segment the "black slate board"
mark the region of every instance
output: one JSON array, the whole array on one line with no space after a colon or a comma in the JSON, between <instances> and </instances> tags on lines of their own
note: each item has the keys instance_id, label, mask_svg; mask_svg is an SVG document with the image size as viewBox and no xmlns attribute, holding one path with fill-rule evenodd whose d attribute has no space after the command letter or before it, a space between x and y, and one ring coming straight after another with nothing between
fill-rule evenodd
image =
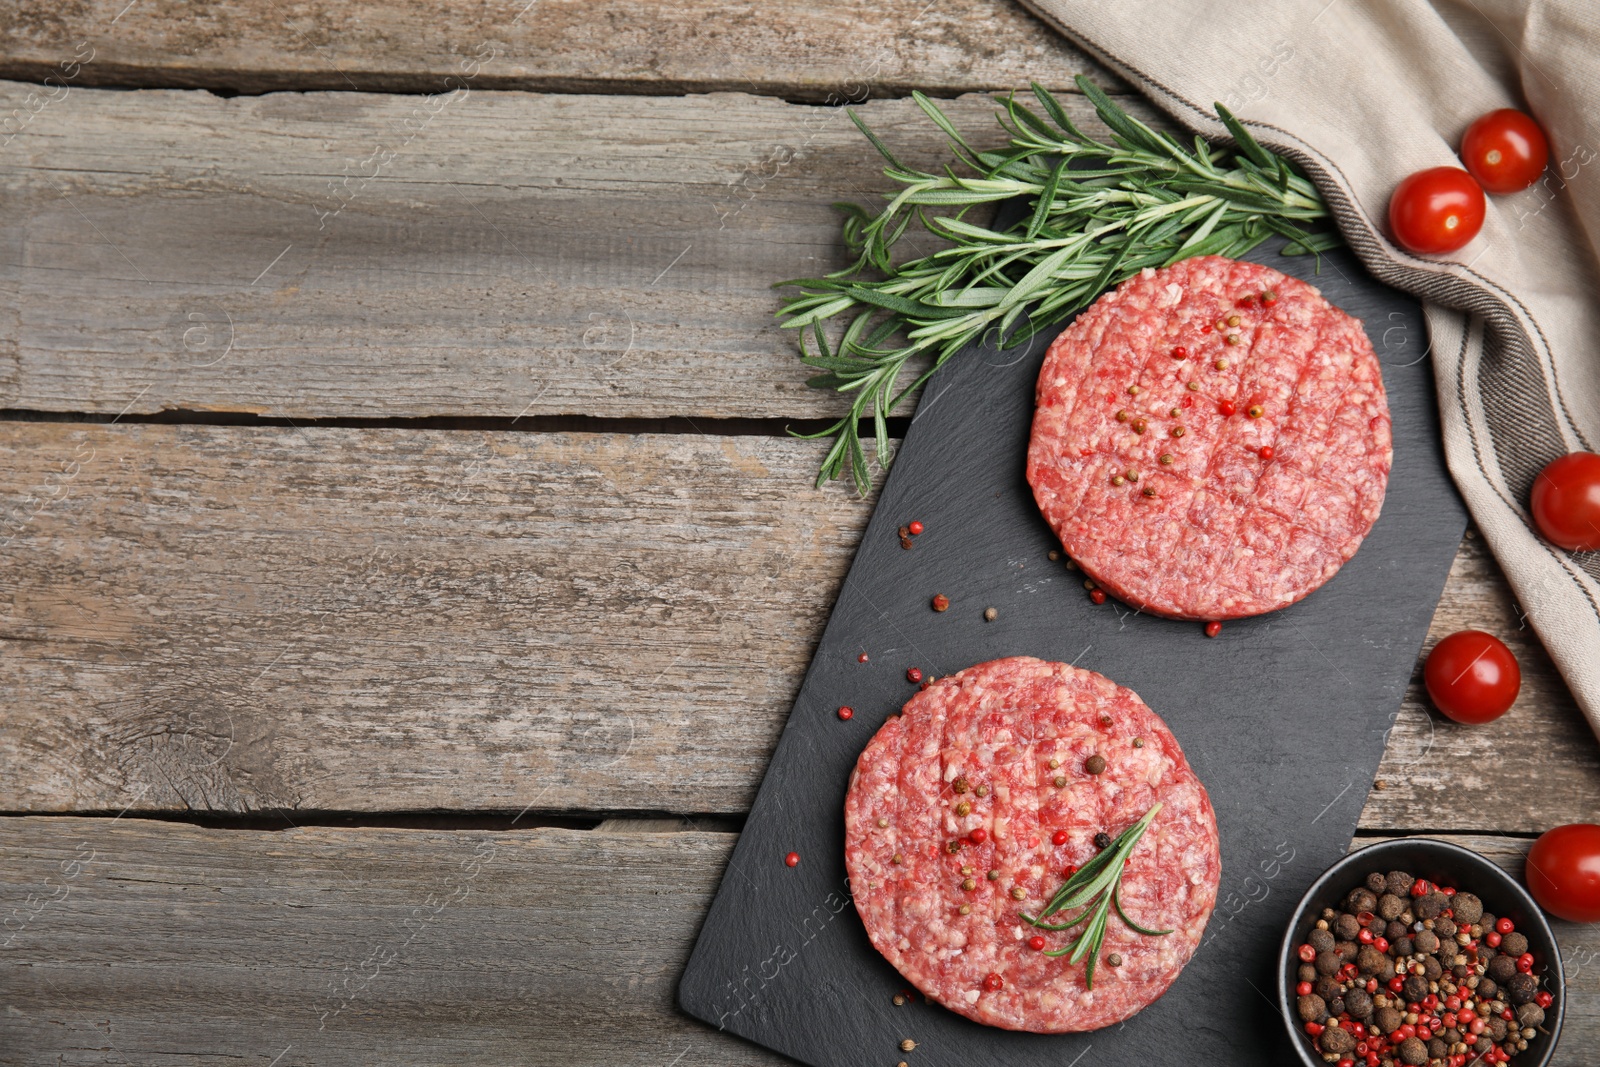
<instances>
[{"instance_id":1,"label":"black slate board","mask_svg":"<svg viewBox=\"0 0 1600 1067\"><path fill-rule=\"evenodd\" d=\"M1360 551L1327 585L1300 603L1268 616L1226 623L1218 639L1206 639L1199 624L1138 615L1113 601L1095 607L1084 593L1081 574L1047 558L1058 544L1036 508L1023 475L1034 384L1049 337L1014 351L975 350L961 354L931 379L858 551L680 985L680 1003L691 1015L816 1067L909 1063L914 1067L1127 1065L1272 1064L1290 1060L1284 1029L1273 1020L1275 948L1297 900L1321 871L1346 851L1461 536L1467 516L1444 467L1425 328L1416 302L1377 283L1346 253L1288 259L1264 246L1251 258L1316 284L1333 303L1363 320L1381 360L1393 418L1394 464L1381 517ZM908 985L871 946L849 896L843 860L843 798L855 759L874 731L914 693L906 668L941 676L992 658L1018 654L1075 663L1131 687L1168 722L1211 795L1220 828L1223 871L1219 900L1201 949L1165 997L1121 1025L1085 1035L1043 1036L985 1028L921 999L897 1009L891 998ZM902 550L895 529L916 518L927 526L911 551ZM952 599L946 614L931 612L929 597L942 592ZM836 718L842 703L856 709L849 723ZM783 860L792 849L803 861L791 870Z\"/></svg>"}]
</instances>

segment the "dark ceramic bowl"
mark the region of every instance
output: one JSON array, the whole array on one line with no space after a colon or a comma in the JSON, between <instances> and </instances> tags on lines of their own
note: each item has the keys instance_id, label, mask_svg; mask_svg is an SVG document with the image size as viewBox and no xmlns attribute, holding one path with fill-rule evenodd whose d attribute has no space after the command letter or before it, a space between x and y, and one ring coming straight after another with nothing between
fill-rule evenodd
<instances>
[{"instance_id":1,"label":"dark ceramic bowl","mask_svg":"<svg viewBox=\"0 0 1600 1067\"><path fill-rule=\"evenodd\" d=\"M1335 907L1350 891L1363 883L1368 872L1399 870L1479 895L1487 911L1498 917L1509 917L1527 938L1543 987L1555 996L1540 1035L1512 1061L1512 1067L1547 1067L1556 1047L1566 1007L1565 982L1558 945L1542 912L1519 882L1484 856L1450 843L1427 839L1403 839L1377 843L1350 854L1329 868L1303 896L1281 944L1278 966L1278 993L1280 1009L1301 1063L1308 1067L1327 1067L1299 1023L1295 990L1299 960L1296 953L1324 908Z\"/></svg>"}]
</instances>

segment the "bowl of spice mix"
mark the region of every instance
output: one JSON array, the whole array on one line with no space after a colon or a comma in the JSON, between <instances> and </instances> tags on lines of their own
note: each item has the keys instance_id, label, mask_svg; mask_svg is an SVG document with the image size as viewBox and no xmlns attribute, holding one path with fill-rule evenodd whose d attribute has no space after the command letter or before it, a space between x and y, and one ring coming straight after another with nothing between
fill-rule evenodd
<instances>
[{"instance_id":1,"label":"bowl of spice mix","mask_svg":"<svg viewBox=\"0 0 1600 1067\"><path fill-rule=\"evenodd\" d=\"M1477 1064L1546 1067L1554 1053L1565 1010L1564 976L1555 937L1536 903L1514 878L1479 854L1449 843L1422 838L1381 842L1348 855L1325 872L1303 897L1281 945L1278 977L1281 1012L1305 1067L1466 1067Z\"/></svg>"}]
</instances>

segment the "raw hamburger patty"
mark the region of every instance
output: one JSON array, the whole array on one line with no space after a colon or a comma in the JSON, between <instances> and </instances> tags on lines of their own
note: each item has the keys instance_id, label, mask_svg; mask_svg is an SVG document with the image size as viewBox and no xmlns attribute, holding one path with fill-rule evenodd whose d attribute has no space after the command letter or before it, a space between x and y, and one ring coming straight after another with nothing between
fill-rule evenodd
<instances>
[{"instance_id":1,"label":"raw hamburger patty","mask_svg":"<svg viewBox=\"0 0 1600 1067\"><path fill-rule=\"evenodd\" d=\"M1195 951L1215 901L1221 871L1216 824L1209 798L1164 723L1132 692L1093 672L1024 656L984 663L939 680L916 695L876 733L859 758L846 799L846 863L855 904L875 947L918 989L953 1010L985 1025L1047 1033L1093 1030L1129 1017L1163 994ZM1121 902L1130 919L1147 929L1175 931L1159 938L1135 933L1114 915L1110 918L1092 991L1086 988L1085 967L1028 947L1036 930L1018 917L1036 911L1062 886L1068 865L1081 865L1096 854L1095 834L1119 835L1159 801L1164 806L1138 843L1122 881ZM1070 943L1077 930L1045 934L1047 951ZM1104 773L1090 775L1084 765L1093 754L1105 759ZM1064 845L1052 843L1057 830L1067 832ZM1121 966L1108 966L1110 953L1121 954Z\"/></svg>"},{"instance_id":2,"label":"raw hamburger patty","mask_svg":"<svg viewBox=\"0 0 1600 1067\"><path fill-rule=\"evenodd\" d=\"M1331 305L1312 287L1264 266L1206 255L1139 274L1093 304L1052 344L1041 371L1026 473L1039 506L1071 557L1108 593L1142 610L1175 618L1217 620L1255 615L1290 605L1325 583L1356 550L1379 515L1392 458L1390 419L1377 359L1360 322Z\"/></svg>"}]
</instances>

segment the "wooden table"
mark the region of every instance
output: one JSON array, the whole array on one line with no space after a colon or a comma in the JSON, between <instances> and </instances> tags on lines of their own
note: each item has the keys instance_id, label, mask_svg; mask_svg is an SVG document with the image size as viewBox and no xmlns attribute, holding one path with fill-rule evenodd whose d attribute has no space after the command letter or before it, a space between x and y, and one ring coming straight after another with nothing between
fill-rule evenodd
<instances>
[{"instance_id":1,"label":"wooden table","mask_svg":"<svg viewBox=\"0 0 1600 1067\"><path fill-rule=\"evenodd\" d=\"M1 0L0 119L0 701L0 1064L775 1063L777 1058L678 1014L673 987L873 502L809 486L821 446L784 435L837 416L836 396L807 389L768 284L840 263L833 199L869 197L886 183L839 104L853 99L898 153L931 164L942 145L907 97L913 87L940 96L974 137L996 139L985 92L1101 71L1005 0L774 1L758 14L704 0L655 5L550 0L191 4L173 0ZM1431 636L1475 624L1505 636L1526 670L1518 707L1498 724L1463 730L1432 715L1413 684L1393 727L1356 841L1423 832L1461 839L1514 867L1536 831L1600 811L1600 750L1478 541L1467 534ZM1600 930L1562 925L1572 1005L1560 1063L1594 1063L1600 1035Z\"/></svg>"}]
</instances>

